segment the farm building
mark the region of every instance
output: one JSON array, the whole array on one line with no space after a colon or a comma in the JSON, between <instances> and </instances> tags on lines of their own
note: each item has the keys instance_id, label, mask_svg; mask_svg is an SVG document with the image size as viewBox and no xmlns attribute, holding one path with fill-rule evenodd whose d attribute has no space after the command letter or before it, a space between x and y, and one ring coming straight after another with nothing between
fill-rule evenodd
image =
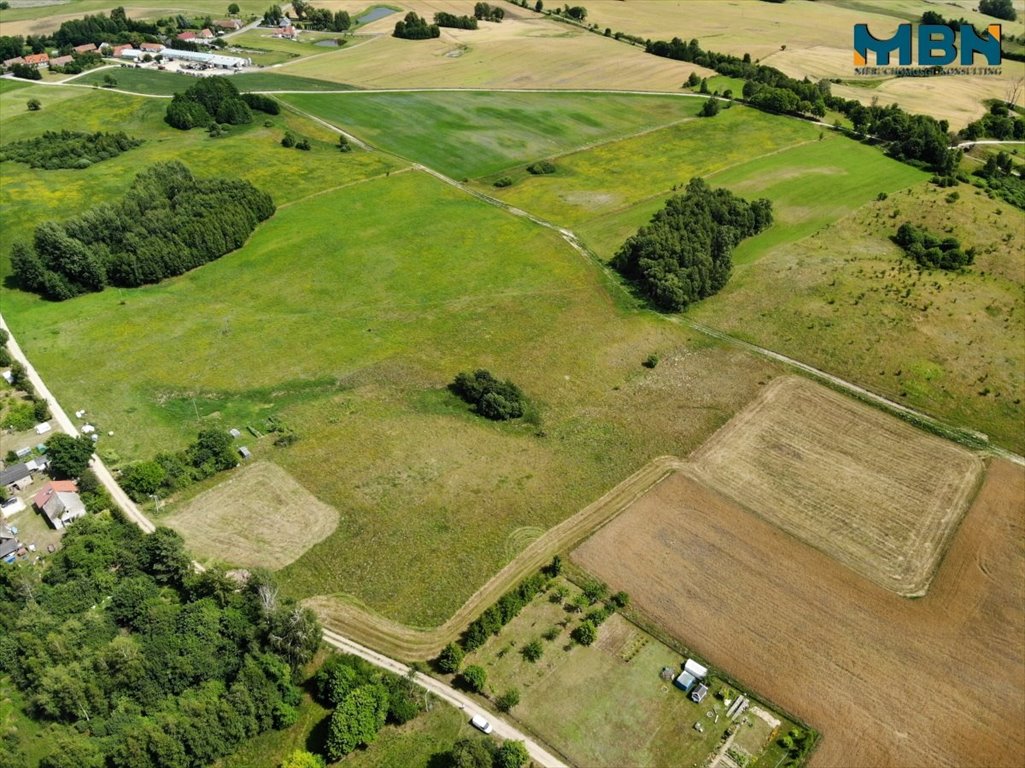
<instances>
[{"instance_id":1,"label":"farm building","mask_svg":"<svg viewBox=\"0 0 1025 768\"><path fill-rule=\"evenodd\" d=\"M241 29L242 23L237 19L223 19L214 21L214 26L223 30L233 31Z\"/></svg>"},{"instance_id":2,"label":"farm building","mask_svg":"<svg viewBox=\"0 0 1025 768\"><path fill-rule=\"evenodd\" d=\"M9 69L16 64L24 64L25 60L23 57L19 56L5 60L4 59L3 65L5 69ZM4 371L4 378L10 383L11 379L9 378L11 375L9 371Z\"/></svg>"},{"instance_id":3,"label":"farm building","mask_svg":"<svg viewBox=\"0 0 1025 768\"><path fill-rule=\"evenodd\" d=\"M179 33L175 38L182 41L194 41L196 38L196 33L191 31L186 31Z\"/></svg>"},{"instance_id":4,"label":"farm building","mask_svg":"<svg viewBox=\"0 0 1025 768\"><path fill-rule=\"evenodd\" d=\"M199 52L188 51L173 49L165 49L162 53L163 58L167 60L176 60L197 63L224 69L236 69L251 65L251 59L228 56Z\"/></svg>"},{"instance_id":5,"label":"farm building","mask_svg":"<svg viewBox=\"0 0 1025 768\"><path fill-rule=\"evenodd\" d=\"M34 426L35 433L41 435L51 431L52 427L48 422L42 422Z\"/></svg>"},{"instance_id":6,"label":"farm building","mask_svg":"<svg viewBox=\"0 0 1025 768\"><path fill-rule=\"evenodd\" d=\"M120 58L123 51L128 50L133 48L130 44L124 44L122 45L114 46L110 48L109 55L115 58Z\"/></svg>"},{"instance_id":7,"label":"farm building","mask_svg":"<svg viewBox=\"0 0 1025 768\"><path fill-rule=\"evenodd\" d=\"M146 54L145 52L139 49L128 47L129 48L124 48L118 51L116 55L119 58L131 61L140 61Z\"/></svg>"},{"instance_id":8,"label":"farm building","mask_svg":"<svg viewBox=\"0 0 1025 768\"><path fill-rule=\"evenodd\" d=\"M45 514L52 525L57 529L62 529L69 523L85 515L86 511L83 503L77 492L77 484L73 481L51 481L38 492L33 499L34 505Z\"/></svg>"},{"instance_id":9,"label":"farm building","mask_svg":"<svg viewBox=\"0 0 1025 768\"><path fill-rule=\"evenodd\" d=\"M707 668L692 659L688 658L685 663L684 670L692 675L697 679L702 680L707 677L708 673Z\"/></svg>"},{"instance_id":10,"label":"farm building","mask_svg":"<svg viewBox=\"0 0 1025 768\"><path fill-rule=\"evenodd\" d=\"M76 46L72 49L77 53L87 53L97 51L97 45L90 43Z\"/></svg>"},{"instance_id":11,"label":"farm building","mask_svg":"<svg viewBox=\"0 0 1025 768\"><path fill-rule=\"evenodd\" d=\"M74 57L70 55L63 56L59 56L49 60L49 68L57 67L61 67L74 61Z\"/></svg>"},{"instance_id":12,"label":"farm building","mask_svg":"<svg viewBox=\"0 0 1025 768\"><path fill-rule=\"evenodd\" d=\"M152 54L158 53L162 52L165 48L164 44L158 43L149 43L147 42L140 45L140 50Z\"/></svg>"},{"instance_id":13,"label":"farm building","mask_svg":"<svg viewBox=\"0 0 1025 768\"><path fill-rule=\"evenodd\" d=\"M30 472L35 473L35 472L44 471L48 466L49 462L45 456L39 456L28 461L26 465Z\"/></svg>"},{"instance_id":14,"label":"farm building","mask_svg":"<svg viewBox=\"0 0 1025 768\"><path fill-rule=\"evenodd\" d=\"M48 54L44 53L38 54L31 54L24 57L24 63L29 66L35 67L37 68L48 63L50 58Z\"/></svg>"},{"instance_id":15,"label":"farm building","mask_svg":"<svg viewBox=\"0 0 1025 768\"><path fill-rule=\"evenodd\" d=\"M707 694L708 692L708 688L705 684L700 684L690 693L690 699L696 703L701 703Z\"/></svg>"},{"instance_id":16,"label":"farm building","mask_svg":"<svg viewBox=\"0 0 1025 768\"><path fill-rule=\"evenodd\" d=\"M695 676L684 670L675 680L675 685L686 693L689 693L695 684L696 680Z\"/></svg>"},{"instance_id":17,"label":"farm building","mask_svg":"<svg viewBox=\"0 0 1025 768\"><path fill-rule=\"evenodd\" d=\"M0 487L3 487L9 491L21 490L28 486L31 482L31 473L27 463L19 463L6 468L0 472Z\"/></svg>"},{"instance_id":18,"label":"farm building","mask_svg":"<svg viewBox=\"0 0 1025 768\"><path fill-rule=\"evenodd\" d=\"M0 523L0 559L7 559L14 555L20 547L16 534L5 524Z\"/></svg>"}]
</instances>

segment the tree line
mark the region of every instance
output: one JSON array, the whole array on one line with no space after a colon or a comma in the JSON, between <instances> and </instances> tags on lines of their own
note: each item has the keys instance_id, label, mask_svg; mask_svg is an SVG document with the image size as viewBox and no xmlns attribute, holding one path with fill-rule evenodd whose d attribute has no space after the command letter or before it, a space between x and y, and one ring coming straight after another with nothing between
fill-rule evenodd
<instances>
[{"instance_id":1,"label":"tree line","mask_svg":"<svg viewBox=\"0 0 1025 768\"><path fill-rule=\"evenodd\" d=\"M394 29L393 36L397 38L415 40L436 38L440 37L440 28L438 24L429 24L426 19L411 11L406 15L404 19L397 22Z\"/></svg>"},{"instance_id":2,"label":"tree line","mask_svg":"<svg viewBox=\"0 0 1025 768\"><path fill-rule=\"evenodd\" d=\"M892 240L903 249L907 255L921 267L948 270L960 269L973 263L975 255L975 248L963 249L959 241L953 237L940 238L918 226L905 222L898 229Z\"/></svg>"},{"instance_id":3,"label":"tree line","mask_svg":"<svg viewBox=\"0 0 1025 768\"><path fill-rule=\"evenodd\" d=\"M772 67L753 62L749 53L742 57L703 50L695 38L685 44L679 37L668 41L646 41L645 50L654 55L690 62L712 69L722 75L744 79L743 98L750 105L769 112L822 117L828 108L839 112L851 119L855 132L874 136L888 143L890 154L897 159L915 165L928 167L942 175L950 175L958 165L959 153L950 149L949 123L924 115L911 115L896 105L867 107L859 102L832 96L829 81L797 80Z\"/></svg>"},{"instance_id":4,"label":"tree line","mask_svg":"<svg viewBox=\"0 0 1025 768\"><path fill-rule=\"evenodd\" d=\"M487 21L497 23L501 23L505 15L505 11L501 7L493 6L486 2L477 2L474 7L474 17L479 20Z\"/></svg>"},{"instance_id":5,"label":"tree line","mask_svg":"<svg viewBox=\"0 0 1025 768\"><path fill-rule=\"evenodd\" d=\"M987 137L1000 140L1025 140L1025 120L1011 114L1007 104L1002 102L996 102L991 105L988 113L981 118L968 124L960 132L966 141L974 141L982 137Z\"/></svg>"},{"instance_id":6,"label":"tree line","mask_svg":"<svg viewBox=\"0 0 1025 768\"><path fill-rule=\"evenodd\" d=\"M349 30L353 24L349 13L341 10L334 13L325 8L314 8L312 4L304 0L294 0L291 4L297 20L302 22L301 26L307 29L321 31L334 31L341 32Z\"/></svg>"},{"instance_id":7,"label":"tree line","mask_svg":"<svg viewBox=\"0 0 1025 768\"><path fill-rule=\"evenodd\" d=\"M217 568L195 574L180 535L165 527L148 536L117 515L103 514L80 519L65 533L61 548L41 567L0 568L0 670L23 695L27 715L47 727L45 754L36 764L42 768L197 768L211 764L250 737L294 724L301 692L296 683L298 670L310 660L320 643L320 628L313 613L281 597L271 574L257 571L242 585ZM16 737L5 737L4 765L10 768L28 767Z\"/></svg>"},{"instance_id":8,"label":"tree line","mask_svg":"<svg viewBox=\"0 0 1025 768\"><path fill-rule=\"evenodd\" d=\"M111 133L105 132L90 133L62 130L45 132L40 136L9 143L0 148L0 162L8 160L27 164L31 167L49 170L62 169L82 169L119 155L142 144L142 140L133 138L122 132Z\"/></svg>"},{"instance_id":9,"label":"tree line","mask_svg":"<svg viewBox=\"0 0 1025 768\"><path fill-rule=\"evenodd\" d=\"M270 196L243 180L222 178L196 179L184 164L174 161L158 164L138 174L122 200L113 204L102 204L64 222L48 221L36 227L32 244L16 242L11 251L11 267L21 287L52 300L65 300L86 292L102 290L107 285L135 287L186 272L240 247L260 222L270 217L275 209Z\"/></svg>"},{"instance_id":10,"label":"tree line","mask_svg":"<svg viewBox=\"0 0 1025 768\"><path fill-rule=\"evenodd\" d=\"M671 197L663 208L622 245L612 260L612 265L629 279L635 281L640 291L662 310L680 311L691 303L716 293L726 284L732 269L731 252L740 241L761 231L772 223L772 204L767 198L749 202L724 189L712 189L702 178L694 177L687 185L684 193Z\"/></svg>"},{"instance_id":11,"label":"tree line","mask_svg":"<svg viewBox=\"0 0 1025 768\"><path fill-rule=\"evenodd\" d=\"M1003 151L988 157L983 168L975 171L976 183L986 189L989 196L999 198L1020 209L1025 210L1025 181L1019 172L1015 172L1011 156Z\"/></svg>"},{"instance_id":12,"label":"tree line","mask_svg":"<svg viewBox=\"0 0 1025 768\"><path fill-rule=\"evenodd\" d=\"M476 17L467 15L461 16L444 12L439 12L434 15L434 21L437 26L470 30L474 30L478 29L478 22Z\"/></svg>"},{"instance_id":13,"label":"tree line","mask_svg":"<svg viewBox=\"0 0 1025 768\"><path fill-rule=\"evenodd\" d=\"M144 501L156 494L167 496L194 483L205 479L219 472L234 468L238 463L232 438L227 432L217 429L208 429L198 433L196 440L184 449L175 453L159 453L152 460L135 463L123 468L118 482L135 501Z\"/></svg>"}]
</instances>

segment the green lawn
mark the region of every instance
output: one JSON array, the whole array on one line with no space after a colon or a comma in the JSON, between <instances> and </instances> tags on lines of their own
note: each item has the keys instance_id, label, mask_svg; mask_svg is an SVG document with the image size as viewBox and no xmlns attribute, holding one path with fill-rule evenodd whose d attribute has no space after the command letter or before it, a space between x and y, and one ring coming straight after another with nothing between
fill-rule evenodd
<instances>
[{"instance_id":1,"label":"green lawn","mask_svg":"<svg viewBox=\"0 0 1025 768\"><path fill-rule=\"evenodd\" d=\"M171 95L185 90L195 83L195 78L187 75L152 69L137 69L133 67L117 68L89 72L75 79L74 83L103 85L105 76L112 75L117 81L117 89L145 95ZM254 72L231 75L231 82L242 91L275 90L347 90L348 86L309 78L295 77L275 72Z\"/></svg>"},{"instance_id":2,"label":"green lawn","mask_svg":"<svg viewBox=\"0 0 1025 768\"><path fill-rule=\"evenodd\" d=\"M538 597L479 650L467 655L462 665L479 664L487 670L487 694L493 698L514 687L521 692L521 703L511 711L514 717L550 744L556 745L572 764L594 767L700 766L717 747L729 722L724 715L726 708L714 695L722 686L710 681L710 694L700 706L694 703L680 690L659 676L665 666L679 673L684 657L617 614L600 626L595 644L586 648L571 641L570 632L581 621L581 613L569 613L564 605L550 602L547 595ZM527 662L521 652L524 645L539 638L545 651L538 662ZM741 732L752 731L748 744L755 753L764 745L765 730L751 725L741 725ZM551 628L561 629L555 640L544 640L541 635ZM719 713L719 722L706 716L709 710ZM581 591L575 587L569 587L570 600ZM694 731L694 722L701 722L705 732Z\"/></svg>"},{"instance_id":3,"label":"green lawn","mask_svg":"<svg viewBox=\"0 0 1025 768\"><path fill-rule=\"evenodd\" d=\"M287 102L350 131L377 146L457 178L482 176L594 143L621 137L655 126L663 125L694 116L700 108L700 100L676 97L567 93L437 92L335 95L293 95L283 97Z\"/></svg>"}]
</instances>

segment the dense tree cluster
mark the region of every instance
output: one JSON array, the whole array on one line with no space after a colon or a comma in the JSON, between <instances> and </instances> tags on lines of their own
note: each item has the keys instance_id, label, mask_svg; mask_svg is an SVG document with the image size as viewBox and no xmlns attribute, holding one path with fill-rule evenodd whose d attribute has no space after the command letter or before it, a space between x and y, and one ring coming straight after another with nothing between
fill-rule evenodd
<instances>
[{"instance_id":1,"label":"dense tree cluster","mask_svg":"<svg viewBox=\"0 0 1025 768\"><path fill-rule=\"evenodd\" d=\"M479 20L500 23L504 18L505 13L503 9L497 6L493 6L486 2L477 2L474 7L474 17Z\"/></svg>"},{"instance_id":2,"label":"dense tree cluster","mask_svg":"<svg viewBox=\"0 0 1025 768\"><path fill-rule=\"evenodd\" d=\"M1011 156L1005 152L1001 152L994 156L992 154L986 161L984 167L976 172L977 183L986 189L991 197L997 197L1020 209L1025 210L1025 181L1019 173L1015 173Z\"/></svg>"},{"instance_id":3,"label":"dense tree cluster","mask_svg":"<svg viewBox=\"0 0 1025 768\"><path fill-rule=\"evenodd\" d=\"M468 403L474 406L475 411L486 418L499 421L520 418L525 414L526 400L521 390L509 380L503 381L496 378L487 370L479 369L472 373L462 372L457 375L450 386L451 391Z\"/></svg>"},{"instance_id":4,"label":"dense tree cluster","mask_svg":"<svg viewBox=\"0 0 1025 768\"><path fill-rule=\"evenodd\" d=\"M358 748L374 742L380 729L387 723L401 725L418 716L426 707L425 694L413 681L374 666L358 657L345 654L331 656L319 670L314 680L316 697L324 707L333 708L326 743L326 757L333 763Z\"/></svg>"},{"instance_id":5,"label":"dense tree cluster","mask_svg":"<svg viewBox=\"0 0 1025 768\"><path fill-rule=\"evenodd\" d=\"M311 612L279 599L270 574L253 575L244 589L216 569L195 575L179 534L163 527L147 537L129 523L108 514L83 518L65 533L61 549L49 558L45 570L26 567L0 569L0 670L23 695L30 716L49 725L40 767L78 766L102 768L190 768L209 765L253 735L294 724L301 690L293 683L297 663L310 659L319 642L319 626Z\"/></svg>"},{"instance_id":6,"label":"dense tree cluster","mask_svg":"<svg viewBox=\"0 0 1025 768\"><path fill-rule=\"evenodd\" d=\"M1002 102L992 104L988 113L978 120L970 123L961 131L961 135L968 141L974 141L982 137L988 137L1000 140L1025 140L1025 120L1011 114L1007 104Z\"/></svg>"},{"instance_id":7,"label":"dense tree cluster","mask_svg":"<svg viewBox=\"0 0 1025 768\"><path fill-rule=\"evenodd\" d=\"M152 460L131 464L123 469L119 481L124 490L136 501L143 501L155 494L166 496L212 475L235 467L237 463L232 436L223 430L210 429L199 432L196 441L183 450L176 453L160 453Z\"/></svg>"},{"instance_id":8,"label":"dense tree cluster","mask_svg":"<svg viewBox=\"0 0 1025 768\"><path fill-rule=\"evenodd\" d=\"M10 70L12 75L16 78L28 80L41 80L42 76L39 70L35 67L26 64L16 63L11 66Z\"/></svg>"},{"instance_id":9,"label":"dense tree cluster","mask_svg":"<svg viewBox=\"0 0 1025 768\"><path fill-rule=\"evenodd\" d=\"M87 468L94 449L94 444L88 437L84 436L73 437L62 433L53 436L47 442L47 457L49 461L48 471L55 479L72 479L80 477Z\"/></svg>"},{"instance_id":10,"label":"dense tree cluster","mask_svg":"<svg viewBox=\"0 0 1025 768\"><path fill-rule=\"evenodd\" d=\"M103 204L62 223L48 220L35 229L33 244L16 243L11 252L12 269L22 287L53 300L64 300L85 292L102 290L105 285L131 287L158 282L167 277L181 274L240 247L259 223L275 212L270 196L245 181L229 179L196 179L182 163L174 161L153 166L136 177L122 201L115 204Z\"/></svg>"},{"instance_id":11,"label":"dense tree cluster","mask_svg":"<svg viewBox=\"0 0 1025 768\"><path fill-rule=\"evenodd\" d=\"M54 169L80 169L113 157L142 144L142 140L132 138L122 132L112 133L99 132L88 133L63 130L59 132L47 131L40 136L7 144L0 148L0 162L7 160L29 164L31 168Z\"/></svg>"},{"instance_id":12,"label":"dense tree cluster","mask_svg":"<svg viewBox=\"0 0 1025 768\"><path fill-rule=\"evenodd\" d=\"M349 13L345 11L340 11L333 13L327 8L315 8L305 0L293 0L292 5L292 10L296 14L296 18L304 28L313 30L342 32L349 30L352 25L352 21Z\"/></svg>"},{"instance_id":13,"label":"dense tree cluster","mask_svg":"<svg viewBox=\"0 0 1025 768\"><path fill-rule=\"evenodd\" d=\"M453 14L444 12L437 12L434 17L435 24L440 27L445 27L472 30L478 29L478 21L476 17L464 15L465 16L457 16Z\"/></svg>"},{"instance_id":14,"label":"dense tree cluster","mask_svg":"<svg viewBox=\"0 0 1025 768\"><path fill-rule=\"evenodd\" d=\"M428 24L427 20L421 17L414 12L409 12L404 19L397 22L394 29L393 36L397 38L417 40L424 39L436 38L440 36L440 27L436 24Z\"/></svg>"},{"instance_id":15,"label":"dense tree cluster","mask_svg":"<svg viewBox=\"0 0 1025 768\"><path fill-rule=\"evenodd\" d=\"M88 15L83 18L64 21L53 35L53 41L58 48L101 42L128 42L132 35L146 35L155 36L159 31L156 25L151 22L129 19L123 7L113 8L108 16L100 15Z\"/></svg>"},{"instance_id":16,"label":"dense tree cluster","mask_svg":"<svg viewBox=\"0 0 1025 768\"><path fill-rule=\"evenodd\" d=\"M541 160L527 166L526 170L533 175L549 175L556 172L556 166L548 160Z\"/></svg>"},{"instance_id":17,"label":"dense tree cluster","mask_svg":"<svg viewBox=\"0 0 1025 768\"><path fill-rule=\"evenodd\" d=\"M457 768L521 768L529 763L529 755L523 742L515 741L504 741L500 746L494 740L479 736L474 736L458 740L447 755L441 755L448 760L445 764Z\"/></svg>"},{"instance_id":18,"label":"dense tree cluster","mask_svg":"<svg viewBox=\"0 0 1025 768\"><path fill-rule=\"evenodd\" d=\"M975 248L963 249L957 239L952 237L940 238L919 227L906 222L899 227L893 239L920 267L953 270L962 268L973 263L975 254Z\"/></svg>"},{"instance_id":19,"label":"dense tree cluster","mask_svg":"<svg viewBox=\"0 0 1025 768\"><path fill-rule=\"evenodd\" d=\"M1018 16L1011 0L980 0L978 8L981 13L1005 20L1011 21L1015 21Z\"/></svg>"},{"instance_id":20,"label":"dense tree cluster","mask_svg":"<svg viewBox=\"0 0 1025 768\"><path fill-rule=\"evenodd\" d=\"M165 120L172 126L184 130L188 130L194 127L207 127L214 123L234 125L244 124L252 122L251 104L257 104L254 108L261 109L267 100L273 103L271 114L276 114L281 110L275 101L266 97L250 102L241 95L235 85L227 77L201 77L183 93L175 94L167 109Z\"/></svg>"},{"instance_id":21,"label":"dense tree cluster","mask_svg":"<svg viewBox=\"0 0 1025 768\"><path fill-rule=\"evenodd\" d=\"M629 279L636 281L641 291L663 310L678 311L693 302L714 294L726 284L732 270L731 251L742 239L760 232L772 223L771 202L763 198L750 203L724 189L712 189L701 178L694 178L688 184L684 193L670 198L663 209L656 213L648 224L642 227L621 246L611 264Z\"/></svg>"}]
</instances>

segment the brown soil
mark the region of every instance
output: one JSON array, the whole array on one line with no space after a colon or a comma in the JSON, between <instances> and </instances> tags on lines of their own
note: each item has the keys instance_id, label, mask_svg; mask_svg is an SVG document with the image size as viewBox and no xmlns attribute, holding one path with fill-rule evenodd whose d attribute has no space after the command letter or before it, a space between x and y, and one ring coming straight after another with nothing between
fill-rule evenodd
<instances>
[{"instance_id":1,"label":"brown soil","mask_svg":"<svg viewBox=\"0 0 1025 768\"><path fill-rule=\"evenodd\" d=\"M628 590L635 605L715 665L821 731L824 739L811 760L811 766L1020 766L1025 756L1025 471L1001 460L992 464L979 495L963 521L926 597L906 600L860 576L678 471L574 551L573 560L617 589Z\"/></svg>"}]
</instances>

